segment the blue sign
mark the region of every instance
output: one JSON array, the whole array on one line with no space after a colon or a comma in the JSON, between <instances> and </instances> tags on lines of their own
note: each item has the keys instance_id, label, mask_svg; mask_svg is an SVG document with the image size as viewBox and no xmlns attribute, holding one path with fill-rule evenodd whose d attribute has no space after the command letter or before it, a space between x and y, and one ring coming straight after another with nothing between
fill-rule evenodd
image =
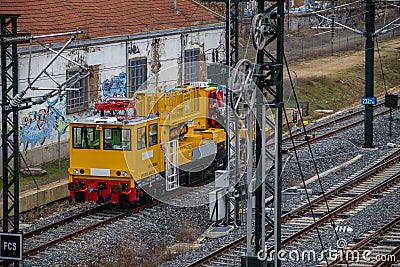
<instances>
[{"instance_id":1,"label":"blue sign","mask_svg":"<svg viewBox=\"0 0 400 267\"><path fill-rule=\"evenodd\" d=\"M376 103L376 97L362 97L362 104L365 105L375 105Z\"/></svg>"}]
</instances>

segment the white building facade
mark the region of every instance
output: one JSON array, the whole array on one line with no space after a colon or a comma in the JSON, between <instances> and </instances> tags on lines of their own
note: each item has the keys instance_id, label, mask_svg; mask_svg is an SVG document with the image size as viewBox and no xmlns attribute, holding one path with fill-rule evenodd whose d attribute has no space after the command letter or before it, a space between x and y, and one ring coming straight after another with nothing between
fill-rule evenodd
<instances>
[{"instance_id":1,"label":"white building facade","mask_svg":"<svg viewBox=\"0 0 400 267\"><path fill-rule=\"evenodd\" d=\"M68 138L69 140L68 125L70 120L86 117L93 113L93 104L103 97L132 97L134 92L147 81L148 87L181 84L187 82L207 80L207 62L223 62L225 53L224 42L225 35L223 23L217 23L173 29L120 36L91 39L80 39L75 41L63 52L64 56L68 57L81 64L89 67L90 75L73 85L80 90L68 91L62 95L48 99L45 103L20 112L20 150L26 153L30 166L57 159L59 149L62 157L68 156L69 152ZM21 91L28 86L28 77L32 80L56 54L46 50L41 46L37 45L32 47L30 52L27 46L19 48L19 87ZM59 57L46 71L56 80L61 83L80 69L67 60ZM55 88L56 84L48 75L42 75L32 86L40 88ZM40 90L28 90L26 97L42 95L47 92ZM52 49L58 50L66 43L52 43Z\"/></svg>"}]
</instances>

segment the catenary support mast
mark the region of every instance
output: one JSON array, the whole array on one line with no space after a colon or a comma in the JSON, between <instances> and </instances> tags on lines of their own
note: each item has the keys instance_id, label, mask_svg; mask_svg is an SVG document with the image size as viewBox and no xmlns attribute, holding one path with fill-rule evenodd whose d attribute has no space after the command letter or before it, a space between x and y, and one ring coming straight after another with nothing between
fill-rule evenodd
<instances>
[{"instance_id":1,"label":"catenary support mast","mask_svg":"<svg viewBox=\"0 0 400 267\"><path fill-rule=\"evenodd\" d=\"M0 14L0 24L1 30L0 34L1 50L1 71L2 93L2 157L3 161L2 166L3 177L2 181L3 195L3 232L19 233L19 147L18 124L18 107L10 107L11 102L18 93L18 63L17 44L20 42L26 42L26 37L30 34L17 34L17 20L20 15L4 15ZM12 262L9 260L4 260L4 266L9 266ZM19 261L14 261L14 266L19 266Z\"/></svg>"},{"instance_id":2,"label":"catenary support mast","mask_svg":"<svg viewBox=\"0 0 400 267\"><path fill-rule=\"evenodd\" d=\"M375 14L375 0L366 0L365 35L366 40L365 49L365 97L369 98L374 98L374 40L375 28L374 24ZM364 141L365 139L364 148L371 148L374 146L373 141L373 104L365 103L365 111L364 134Z\"/></svg>"},{"instance_id":3,"label":"catenary support mast","mask_svg":"<svg viewBox=\"0 0 400 267\"><path fill-rule=\"evenodd\" d=\"M257 255L266 250L263 245L267 239L273 238L275 251L279 251L281 247L281 184L282 156L281 152L282 144L282 122L283 100L283 77L284 21L284 0L257 0L257 13L253 19L252 27L257 33L259 38L254 41L257 52L257 58L254 64L254 72L253 81L257 86L261 93L255 97L256 127L255 151L258 168L256 169L255 194L256 198L255 209L255 245L253 253L248 253L242 260L242 266L266 266L267 262L259 260ZM239 59L238 47L239 41L239 32L238 28L240 3L249 0L208 0L226 3L226 28L225 37L227 50L226 55L227 65L231 67L235 66ZM261 129L262 121L267 120L265 111L266 107L272 108L275 112L275 154L266 154L269 159L274 161L274 178L272 182L268 183L263 182L266 170L262 170L260 161L267 148L263 147L262 132L266 129ZM263 210L266 195L262 192L264 186L273 197L274 212L273 217L264 216L265 210ZM266 234L265 229L266 222L273 230ZM279 260L274 260L274 266L280 266ZM235 151L236 155L240 151ZM267 205L273 203L265 203Z\"/></svg>"}]
</instances>

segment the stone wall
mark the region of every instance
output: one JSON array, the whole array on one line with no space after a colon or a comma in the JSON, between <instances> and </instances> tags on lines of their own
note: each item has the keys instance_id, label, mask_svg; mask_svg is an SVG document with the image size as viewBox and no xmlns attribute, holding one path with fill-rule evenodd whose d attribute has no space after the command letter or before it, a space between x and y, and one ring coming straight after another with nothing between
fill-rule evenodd
<instances>
[{"instance_id":1,"label":"stone wall","mask_svg":"<svg viewBox=\"0 0 400 267\"><path fill-rule=\"evenodd\" d=\"M59 147L57 143L48 144L30 149L25 152L22 152L22 154L25 159L30 167L33 166L40 166L44 163L58 160L58 151ZM65 140L60 142L60 158L69 158L69 141ZM26 167L22 159L19 164L22 168Z\"/></svg>"}]
</instances>

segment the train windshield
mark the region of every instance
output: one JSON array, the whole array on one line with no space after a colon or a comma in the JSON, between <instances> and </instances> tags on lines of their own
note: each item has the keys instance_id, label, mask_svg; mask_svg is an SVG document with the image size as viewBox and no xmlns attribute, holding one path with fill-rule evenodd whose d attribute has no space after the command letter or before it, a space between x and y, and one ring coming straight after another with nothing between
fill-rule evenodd
<instances>
[{"instance_id":1,"label":"train windshield","mask_svg":"<svg viewBox=\"0 0 400 267\"><path fill-rule=\"evenodd\" d=\"M131 150L131 130L129 129L113 128L104 128L104 150Z\"/></svg>"},{"instance_id":2,"label":"train windshield","mask_svg":"<svg viewBox=\"0 0 400 267\"><path fill-rule=\"evenodd\" d=\"M100 147L100 131L98 130L94 127L88 127L84 126L82 127L73 127L73 147L76 148L95 149L99 149Z\"/></svg>"}]
</instances>

